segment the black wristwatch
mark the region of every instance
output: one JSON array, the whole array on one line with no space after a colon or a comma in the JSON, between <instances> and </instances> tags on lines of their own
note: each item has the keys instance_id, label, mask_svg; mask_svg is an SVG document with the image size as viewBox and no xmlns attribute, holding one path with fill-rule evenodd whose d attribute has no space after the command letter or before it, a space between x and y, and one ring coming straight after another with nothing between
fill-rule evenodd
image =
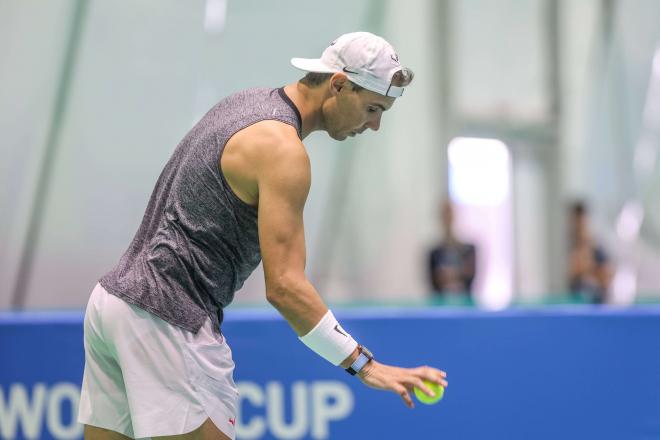
<instances>
[{"instance_id":1,"label":"black wristwatch","mask_svg":"<svg viewBox=\"0 0 660 440\"><path fill-rule=\"evenodd\" d=\"M369 363L373 358L373 354L365 347L361 345L357 346L359 354L355 361L351 365L351 366L344 371L348 372L351 375L355 375L361 371L367 363Z\"/></svg>"}]
</instances>

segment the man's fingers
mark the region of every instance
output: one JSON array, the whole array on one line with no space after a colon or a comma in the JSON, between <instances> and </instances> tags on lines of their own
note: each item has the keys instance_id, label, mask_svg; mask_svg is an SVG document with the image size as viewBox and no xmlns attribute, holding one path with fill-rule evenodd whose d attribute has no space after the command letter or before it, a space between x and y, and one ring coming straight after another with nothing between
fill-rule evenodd
<instances>
[{"instance_id":1,"label":"man's fingers","mask_svg":"<svg viewBox=\"0 0 660 440\"><path fill-rule=\"evenodd\" d=\"M411 380L411 384L415 387L419 388L421 390L427 395L431 397L435 397L435 393L425 384L423 380L417 377L415 377Z\"/></svg>"},{"instance_id":2,"label":"man's fingers","mask_svg":"<svg viewBox=\"0 0 660 440\"><path fill-rule=\"evenodd\" d=\"M423 382L426 381L445 387L448 385L445 372L428 366L424 366L415 368L403 368L384 365L373 361L371 369L368 374L360 377L364 383L373 388L393 391L400 396L408 408L414 408L414 403L411 395L415 387L419 389L428 396L435 396L437 393L432 392L432 387Z\"/></svg>"},{"instance_id":3,"label":"man's fingers","mask_svg":"<svg viewBox=\"0 0 660 440\"><path fill-rule=\"evenodd\" d=\"M408 391L405 387L401 385L398 385L394 387L394 391L401 396L405 403L409 408L414 408L414 404Z\"/></svg>"},{"instance_id":4,"label":"man's fingers","mask_svg":"<svg viewBox=\"0 0 660 440\"><path fill-rule=\"evenodd\" d=\"M443 386L443 387L447 387L448 385L448 381L443 377L437 377L433 379L427 379L430 380Z\"/></svg>"},{"instance_id":5,"label":"man's fingers","mask_svg":"<svg viewBox=\"0 0 660 440\"><path fill-rule=\"evenodd\" d=\"M448 383L446 379L447 374L443 371L427 366L423 366L416 369L416 373L423 379L442 385L443 387L447 387Z\"/></svg>"},{"instance_id":6,"label":"man's fingers","mask_svg":"<svg viewBox=\"0 0 660 440\"><path fill-rule=\"evenodd\" d=\"M415 369L418 374L428 379L436 378L440 378L440 377L444 378L447 376L446 372L432 367L426 366L422 366Z\"/></svg>"}]
</instances>

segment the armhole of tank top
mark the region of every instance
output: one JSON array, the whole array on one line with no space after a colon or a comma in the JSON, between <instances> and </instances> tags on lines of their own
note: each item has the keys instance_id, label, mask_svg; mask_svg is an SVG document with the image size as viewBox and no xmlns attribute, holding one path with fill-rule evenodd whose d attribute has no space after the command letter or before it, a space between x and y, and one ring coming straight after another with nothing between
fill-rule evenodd
<instances>
[{"instance_id":1,"label":"armhole of tank top","mask_svg":"<svg viewBox=\"0 0 660 440\"><path fill-rule=\"evenodd\" d=\"M215 156L216 158L216 164L215 168L220 178L222 185L228 193L233 202L238 205L250 210L255 211L257 210L257 207L249 204L240 198L235 192L227 180L222 169L221 162L222 156L224 152L226 145L234 134L241 130L238 130L231 135L227 140L218 150L219 150Z\"/></svg>"}]
</instances>

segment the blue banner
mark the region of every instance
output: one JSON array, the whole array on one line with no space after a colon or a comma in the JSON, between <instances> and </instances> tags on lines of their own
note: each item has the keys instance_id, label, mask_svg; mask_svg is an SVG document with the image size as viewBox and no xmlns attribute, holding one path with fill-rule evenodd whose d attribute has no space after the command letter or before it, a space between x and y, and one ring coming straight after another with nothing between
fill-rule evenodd
<instances>
[{"instance_id":1,"label":"blue banner","mask_svg":"<svg viewBox=\"0 0 660 440\"><path fill-rule=\"evenodd\" d=\"M447 371L450 384L442 401L435 405L418 405L408 410L397 395L367 388L359 380L324 361L301 344L286 323L273 312L228 310L223 328L236 362L235 378L241 393L241 410L237 422L238 439L395 439L438 438L457 439L660 439L660 307L650 306L626 310L593 307L554 308L491 313L468 310L434 309L376 309L336 312L344 327L373 351L380 362L401 366L432 365ZM81 313L31 314L0 314L0 439L79 439L83 430L75 421L84 360Z\"/></svg>"}]
</instances>

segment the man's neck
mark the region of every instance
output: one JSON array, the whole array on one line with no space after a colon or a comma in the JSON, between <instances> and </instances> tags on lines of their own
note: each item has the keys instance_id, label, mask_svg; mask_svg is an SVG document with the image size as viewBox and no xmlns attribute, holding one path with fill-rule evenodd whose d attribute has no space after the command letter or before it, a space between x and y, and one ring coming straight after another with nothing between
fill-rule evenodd
<instances>
[{"instance_id":1,"label":"man's neck","mask_svg":"<svg viewBox=\"0 0 660 440\"><path fill-rule=\"evenodd\" d=\"M324 129L324 123L322 115L322 105L325 99L322 88L313 89L298 82L284 86L284 91L297 108L300 113L302 121L301 134L303 139L308 136L311 132Z\"/></svg>"}]
</instances>

